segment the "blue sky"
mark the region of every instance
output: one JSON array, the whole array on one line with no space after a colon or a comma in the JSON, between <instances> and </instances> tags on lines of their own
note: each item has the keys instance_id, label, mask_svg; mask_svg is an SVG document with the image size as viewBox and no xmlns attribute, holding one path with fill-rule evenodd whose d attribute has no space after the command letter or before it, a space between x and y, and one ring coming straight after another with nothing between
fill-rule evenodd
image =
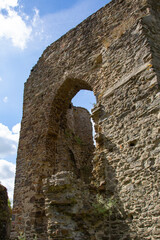
<instances>
[{"instance_id":1,"label":"blue sky","mask_svg":"<svg viewBox=\"0 0 160 240\"><path fill-rule=\"evenodd\" d=\"M22 115L23 93L24 83L27 79L32 68L35 65L45 48L64 34L69 30L74 27L94 12L109 2L109 0L28 0L0 0L0 81L0 182L8 188L8 190L10 199L12 200L13 185L14 179L17 148L19 136L19 132ZM74 100L74 104L84 106L90 109L95 101L92 93L81 92L78 97L76 96Z\"/></svg>"}]
</instances>

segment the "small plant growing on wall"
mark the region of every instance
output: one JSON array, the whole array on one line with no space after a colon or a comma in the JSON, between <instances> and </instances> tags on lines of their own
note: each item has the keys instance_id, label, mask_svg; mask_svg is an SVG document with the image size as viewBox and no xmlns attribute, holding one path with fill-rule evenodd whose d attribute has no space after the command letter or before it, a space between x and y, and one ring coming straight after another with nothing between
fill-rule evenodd
<instances>
[{"instance_id":1,"label":"small plant growing on wall","mask_svg":"<svg viewBox=\"0 0 160 240\"><path fill-rule=\"evenodd\" d=\"M108 215L112 215L113 211L113 210L116 206L117 202L116 204L116 199L113 198L113 197L106 199L102 196L102 195L98 194L96 196L96 203L93 204L94 210L95 213L99 215L107 216Z\"/></svg>"},{"instance_id":2,"label":"small plant growing on wall","mask_svg":"<svg viewBox=\"0 0 160 240\"><path fill-rule=\"evenodd\" d=\"M20 231L18 238L18 240L26 240L26 238L25 233L21 232Z\"/></svg>"},{"instance_id":3,"label":"small plant growing on wall","mask_svg":"<svg viewBox=\"0 0 160 240\"><path fill-rule=\"evenodd\" d=\"M18 240L26 240L26 236L25 233L21 232L20 231L18 238ZM35 235L33 239L33 240L37 240L37 236Z\"/></svg>"},{"instance_id":4,"label":"small plant growing on wall","mask_svg":"<svg viewBox=\"0 0 160 240\"><path fill-rule=\"evenodd\" d=\"M74 140L77 144L82 145L83 143L82 139L78 136L73 133L72 130L68 129L67 130L66 128L65 133L66 138L70 138Z\"/></svg>"},{"instance_id":5,"label":"small plant growing on wall","mask_svg":"<svg viewBox=\"0 0 160 240\"><path fill-rule=\"evenodd\" d=\"M80 137L75 135L74 138L77 144L81 145L82 143L83 145L83 142Z\"/></svg>"}]
</instances>

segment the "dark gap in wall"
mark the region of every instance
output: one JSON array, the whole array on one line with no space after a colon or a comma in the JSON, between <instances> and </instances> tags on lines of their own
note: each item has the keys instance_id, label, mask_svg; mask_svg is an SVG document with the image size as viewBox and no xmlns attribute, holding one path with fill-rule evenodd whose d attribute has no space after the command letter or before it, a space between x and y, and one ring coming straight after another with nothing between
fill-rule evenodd
<instances>
[{"instance_id":1,"label":"dark gap in wall","mask_svg":"<svg viewBox=\"0 0 160 240\"><path fill-rule=\"evenodd\" d=\"M129 142L129 146L132 147L136 146L137 142L137 140L134 140Z\"/></svg>"}]
</instances>

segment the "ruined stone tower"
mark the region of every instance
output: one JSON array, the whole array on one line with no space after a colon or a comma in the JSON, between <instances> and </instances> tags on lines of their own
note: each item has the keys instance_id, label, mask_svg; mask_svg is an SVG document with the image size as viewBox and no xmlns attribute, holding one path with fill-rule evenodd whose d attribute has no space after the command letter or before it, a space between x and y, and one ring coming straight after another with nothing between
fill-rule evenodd
<instances>
[{"instance_id":1,"label":"ruined stone tower","mask_svg":"<svg viewBox=\"0 0 160 240\"><path fill-rule=\"evenodd\" d=\"M158 190L160 179L159 171L160 151L160 33L160 2L156 0L114 0L81 23L47 48L31 71L29 78L25 84L24 95L23 115L17 160L12 229L11 239L16 239L20 231L25 232L27 239L34 239L35 234L41 240L61 239L90 240L160 240L160 224L159 220L160 208L160 201ZM76 108L71 105L71 100L80 89L92 90L97 98L97 103L92 112L92 117L95 123L96 138L96 147L93 146L89 113L81 108Z\"/></svg>"}]
</instances>

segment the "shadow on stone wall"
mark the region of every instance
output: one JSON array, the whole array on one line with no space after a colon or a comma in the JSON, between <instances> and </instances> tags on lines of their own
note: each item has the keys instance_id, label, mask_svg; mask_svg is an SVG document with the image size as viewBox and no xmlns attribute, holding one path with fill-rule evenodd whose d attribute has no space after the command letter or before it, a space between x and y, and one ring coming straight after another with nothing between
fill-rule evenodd
<instances>
[{"instance_id":1,"label":"shadow on stone wall","mask_svg":"<svg viewBox=\"0 0 160 240\"><path fill-rule=\"evenodd\" d=\"M9 240L10 230L10 219L11 215L8 205L8 200L7 189L3 186L0 184L0 240Z\"/></svg>"},{"instance_id":2,"label":"shadow on stone wall","mask_svg":"<svg viewBox=\"0 0 160 240\"><path fill-rule=\"evenodd\" d=\"M130 227L133 220L133 216L124 210L123 203L119 197L118 184L116 177L116 172L107 159L105 154L101 152L97 160L101 165L97 176L101 177L101 181L97 184L98 181L94 179L91 184L86 184L83 180L79 178L71 171L60 171L53 175L50 179L46 179L44 186L44 193L46 197L46 213L48 217L48 229L49 239L59 239L92 240L143 240L136 236L136 230L132 234ZM95 164L93 173L98 166ZM115 145L110 142L111 146ZM102 176L104 180L102 181Z\"/></svg>"},{"instance_id":3,"label":"shadow on stone wall","mask_svg":"<svg viewBox=\"0 0 160 240\"><path fill-rule=\"evenodd\" d=\"M101 133L96 134L97 149L96 149L93 160L93 171L88 173L89 174L88 178L93 180L90 182L85 182L77 167L80 160L84 165L82 154L79 154L75 159L76 153L73 160L73 153L77 147L73 143L73 138L68 130L66 139L66 134L61 134L60 139L57 143L57 146L59 146L58 153L63 153L62 155L58 154L59 159L57 162L62 165L57 168L57 172L45 180L44 187L44 193L46 201L45 203L46 215L48 219L48 223L47 230L49 239L64 239L87 240L142 240L137 238L135 231L132 234L130 227L132 224L133 216L124 210L124 206L119 196L118 184L115 170L108 160L108 154L106 153L116 152L116 154L120 154L119 150L116 145L109 139L108 139ZM64 150L72 146L72 152L67 155ZM68 165L68 170L65 166L66 163L69 164L70 161L75 163L73 167ZM82 152L83 144L80 148Z\"/></svg>"},{"instance_id":4,"label":"shadow on stone wall","mask_svg":"<svg viewBox=\"0 0 160 240\"><path fill-rule=\"evenodd\" d=\"M120 198L119 187L118 181L116 175L116 170L112 165L114 160L113 158L111 164L109 160L110 153L115 153L121 155L120 151L117 147L111 140L106 138L102 133L99 133L95 136L98 148L95 154L93 161L94 168L93 169L93 175L94 177L92 183L95 185L96 189L95 197L96 201L93 206L94 206L97 213L97 219L95 218L94 224L94 229L96 237L95 239L108 240L143 240L137 236L136 229L132 233L131 226L133 230L133 215L128 211L124 210L124 205ZM129 195L124 197L129 201Z\"/></svg>"}]
</instances>

